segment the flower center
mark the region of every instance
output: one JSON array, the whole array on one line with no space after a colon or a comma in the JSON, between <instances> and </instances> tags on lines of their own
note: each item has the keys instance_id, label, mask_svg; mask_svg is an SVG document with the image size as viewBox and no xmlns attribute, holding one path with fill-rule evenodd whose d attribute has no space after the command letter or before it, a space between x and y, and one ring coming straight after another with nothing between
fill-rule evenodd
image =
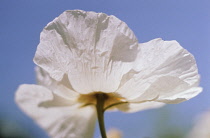
<instances>
[{"instance_id":1,"label":"flower center","mask_svg":"<svg viewBox=\"0 0 210 138\"><path fill-rule=\"evenodd\" d=\"M83 104L83 106L92 105L96 105L97 103L97 97L99 96L103 97L104 103L104 107L102 107L106 110L107 109L111 109L116 105L124 103L127 103L125 99L126 98L121 97L118 95L114 93L110 93L96 92L92 92L94 93L86 94L81 94L79 98L78 99L79 102Z\"/></svg>"}]
</instances>

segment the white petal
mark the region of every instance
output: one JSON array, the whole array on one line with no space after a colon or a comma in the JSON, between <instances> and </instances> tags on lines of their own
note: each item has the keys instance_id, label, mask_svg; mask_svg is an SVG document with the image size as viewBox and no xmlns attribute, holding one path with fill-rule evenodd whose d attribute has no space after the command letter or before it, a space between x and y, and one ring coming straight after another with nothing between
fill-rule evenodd
<instances>
[{"instance_id":1,"label":"white petal","mask_svg":"<svg viewBox=\"0 0 210 138\"><path fill-rule=\"evenodd\" d=\"M135 103L129 103L118 105L117 108L122 111L125 112L131 113L143 110L158 108L159 108L165 105L164 103L151 101L151 102Z\"/></svg>"},{"instance_id":2,"label":"white petal","mask_svg":"<svg viewBox=\"0 0 210 138\"><path fill-rule=\"evenodd\" d=\"M50 77L49 73L48 73L43 69L37 66L35 68L36 76L36 80L38 85L41 85L46 87L50 89L52 89L50 88L55 86L58 81L57 81Z\"/></svg>"},{"instance_id":3,"label":"white petal","mask_svg":"<svg viewBox=\"0 0 210 138\"><path fill-rule=\"evenodd\" d=\"M57 81L50 77L49 73L48 73L43 69L37 66L35 69L36 73L37 82L38 84L46 87L51 90L51 91L57 95L58 95L66 99L73 101L77 100L79 96L79 94L73 90L72 86L71 86L69 81L66 75L64 75L63 79L61 81Z\"/></svg>"},{"instance_id":4,"label":"white petal","mask_svg":"<svg viewBox=\"0 0 210 138\"><path fill-rule=\"evenodd\" d=\"M196 96L201 92L202 92L203 89L200 87L194 87L190 88L184 91L178 92L176 94L171 92L170 94L164 94L164 93L160 96L159 97L156 101L162 102L170 104L174 104L182 102L190 99Z\"/></svg>"},{"instance_id":5,"label":"white petal","mask_svg":"<svg viewBox=\"0 0 210 138\"><path fill-rule=\"evenodd\" d=\"M16 101L17 103L23 111L33 118L38 124L48 132L51 137L55 137L56 138L60 137L65 138L91 138L93 135L94 128L96 116L95 109L91 107L89 107L79 108L77 104L73 105L61 97L55 97L51 91L47 89L42 86L34 85L21 85L18 89L16 93Z\"/></svg>"},{"instance_id":6,"label":"white petal","mask_svg":"<svg viewBox=\"0 0 210 138\"><path fill-rule=\"evenodd\" d=\"M76 10L78 11L66 11L46 26L41 34L41 39L34 58L34 62L49 72L51 77L58 81L62 79L65 73L67 74L70 82L75 91L83 93L86 93L95 91L112 92L118 88L123 75L130 70L139 50L138 43L136 38L133 33L124 22L113 16L108 16L102 13L87 12Z\"/></svg>"},{"instance_id":7,"label":"white petal","mask_svg":"<svg viewBox=\"0 0 210 138\"><path fill-rule=\"evenodd\" d=\"M142 101L154 99L155 97L159 97L155 100L170 103L177 103L191 98L201 92L201 88L197 87L199 83L199 77L195 60L193 56L186 50L181 47L176 41L164 41L160 39L155 39L146 43L140 44L141 50L136 61L134 69L122 77L125 78L123 84L117 91L120 94L130 100L137 101Z\"/></svg>"}]
</instances>

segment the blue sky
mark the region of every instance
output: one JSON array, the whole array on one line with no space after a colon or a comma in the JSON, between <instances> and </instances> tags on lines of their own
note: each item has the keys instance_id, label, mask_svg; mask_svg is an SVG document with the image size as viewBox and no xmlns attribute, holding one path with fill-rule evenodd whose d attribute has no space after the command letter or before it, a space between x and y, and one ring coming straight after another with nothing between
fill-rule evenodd
<instances>
[{"instance_id":1,"label":"blue sky","mask_svg":"<svg viewBox=\"0 0 210 138\"><path fill-rule=\"evenodd\" d=\"M102 12L110 15L114 15L128 24L135 34L140 42L146 42L152 39L160 37L165 40L177 40L181 45L195 56L201 76L201 85L204 89L203 93L196 97L180 104L169 105L160 109L150 110L131 114L127 114L119 112L111 113L107 113L105 117L107 129L113 127L118 128L122 130L125 138L130 137L142 137L146 136L154 138L157 132L157 126L162 124L160 132L164 130L169 126L172 127L182 126L185 130L189 130L196 116L210 108L210 77L210 68L209 70L210 60L210 4L210 0L121 0L45 0L38 0L34 1L30 0L20 0L16 1L0 0L0 85L0 117L4 117L4 120L9 120L15 122L18 127L22 128L26 131L33 137L46 138L45 132L38 127L31 119L21 112L14 102L14 95L16 90L19 85L24 83L31 84L35 83L34 64L32 60L37 46L39 42L39 35L45 25L66 10L79 9L89 11ZM97 128L96 136L100 135ZM164 128L164 123L168 123Z\"/></svg>"}]
</instances>

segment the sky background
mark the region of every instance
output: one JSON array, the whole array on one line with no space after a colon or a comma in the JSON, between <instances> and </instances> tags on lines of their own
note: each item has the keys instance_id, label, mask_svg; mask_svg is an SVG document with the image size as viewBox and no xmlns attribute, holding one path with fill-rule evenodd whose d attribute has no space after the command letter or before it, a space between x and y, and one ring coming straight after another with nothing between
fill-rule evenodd
<instances>
[{"instance_id":1,"label":"sky background","mask_svg":"<svg viewBox=\"0 0 210 138\"><path fill-rule=\"evenodd\" d=\"M196 117L201 113L210 109L210 55L210 0L74 0L21 0L0 0L0 90L0 130L11 133L17 130L27 135L32 138L47 138L46 133L35 124L32 119L24 114L17 106L14 101L14 95L16 90L20 84L32 84L36 83L34 69L35 65L32 60L37 46L39 42L39 37L40 33L45 26L56 17L66 10L70 10L79 9L89 11L102 12L110 15L114 15L126 23L133 31L141 44L155 38L161 38L165 40L177 40L181 45L195 56L201 77L201 85L204 89L203 93L192 99L181 104L169 105L159 109L152 110L148 110L131 114L127 114L119 112L105 113L106 128L117 128L123 131L124 138L155 138L164 133L177 133L187 134L191 127ZM96 138L100 135L97 126L95 136Z\"/></svg>"}]
</instances>

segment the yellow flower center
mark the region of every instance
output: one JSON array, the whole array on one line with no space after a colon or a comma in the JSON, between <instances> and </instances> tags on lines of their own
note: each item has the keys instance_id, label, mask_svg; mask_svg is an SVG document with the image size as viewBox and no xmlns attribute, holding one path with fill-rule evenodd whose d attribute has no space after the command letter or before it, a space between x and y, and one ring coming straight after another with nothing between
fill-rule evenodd
<instances>
[{"instance_id":1,"label":"yellow flower center","mask_svg":"<svg viewBox=\"0 0 210 138\"><path fill-rule=\"evenodd\" d=\"M103 97L104 101L104 107L103 107L105 110L109 108L110 109L114 107L114 105L123 104L121 103L126 103L126 102L125 98L121 97L121 96L114 93L110 93L96 92L92 92L94 93L86 94L81 94L79 98L78 97L78 102L82 103L84 106L91 105L96 105L97 103L97 96L101 95Z\"/></svg>"}]
</instances>

